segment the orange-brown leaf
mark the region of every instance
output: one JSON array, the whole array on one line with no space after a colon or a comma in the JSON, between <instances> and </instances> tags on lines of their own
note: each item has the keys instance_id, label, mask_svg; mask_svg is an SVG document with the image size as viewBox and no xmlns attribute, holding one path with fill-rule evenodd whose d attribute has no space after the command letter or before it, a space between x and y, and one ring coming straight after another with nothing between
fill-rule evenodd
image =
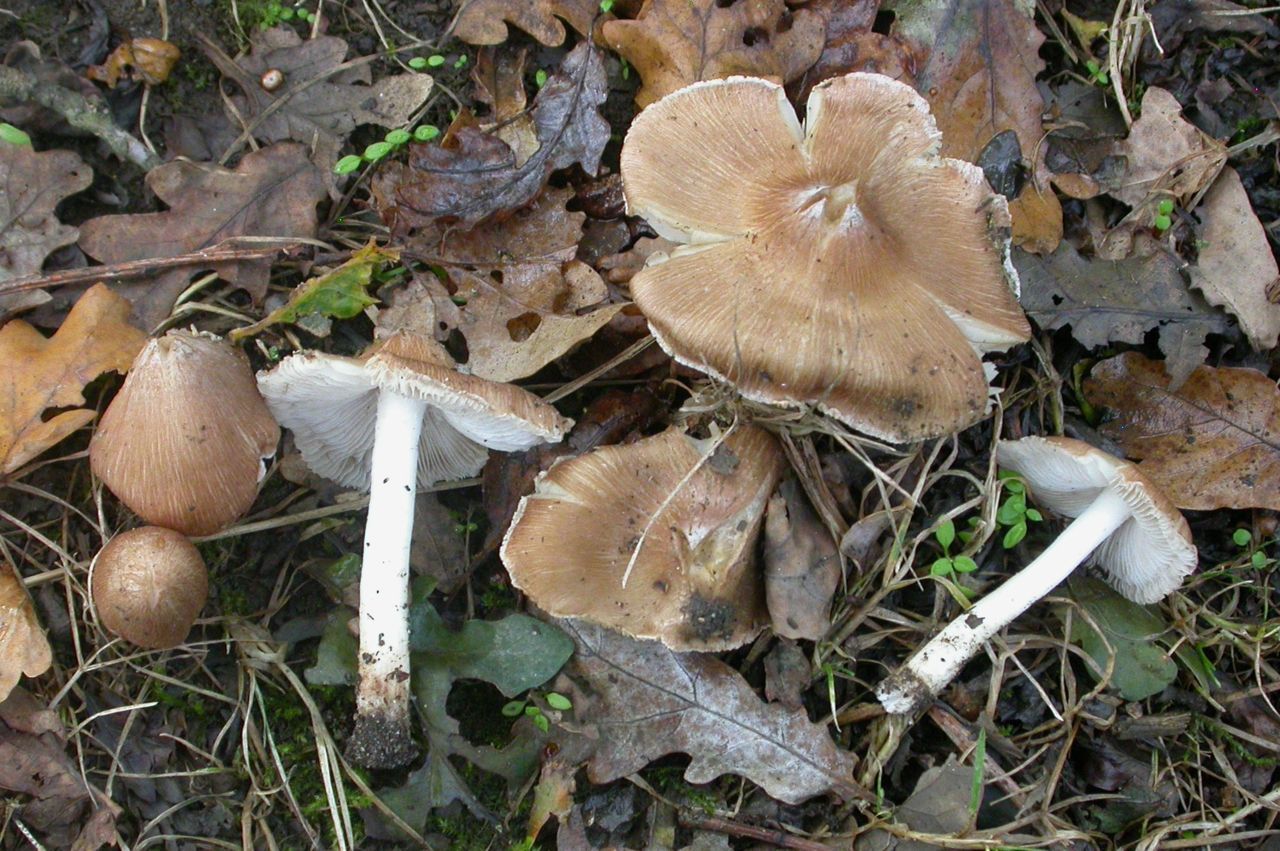
<instances>
[{"instance_id":1,"label":"orange-brown leaf","mask_svg":"<svg viewBox=\"0 0 1280 851\"><path fill-rule=\"evenodd\" d=\"M606 43L635 66L643 83L635 98L641 108L695 81L723 78L738 74L771 78L786 83L800 76L820 57L825 41L825 24L820 14L804 9L788 11L783 0L742 0L726 7L714 0L647 0L635 21L607 21L601 28Z\"/></svg>"},{"instance_id":2,"label":"orange-brown leaf","mask_svg":"<svg viewBox=\"0 0 1280 851\"><path fill-rule=\"evenodd\" d=\"M1177 390L1168 390L1169 378L1162 363L1131 352L1096 365L1086 385L1086 395L1092 404L1107 407L1115 418L1102 427L1104 434L1119 442L1129 457L1141 460L1140 469L1163 488L1180 508L1196 510L1257 507L1280 510L1280 389L1263 373L1252 369L1199 366Z\"/></svg>"},{"instance_id":3,"label":"orange-brown leaf","mask_svg":"<svg viewBox=\"0 0 1280 851\"><path fill-rule=\"evenodd\" d=\"M563 43L566 33L561 18L582 35L589 34L599 6L598 0L465 0L461 4L452 27L453 35L467 43L481 45L497 44L506 41L509 35L508 23L524 31L545 46L557 46Z\"/></svg>"},{"instance_id":4,"label":"orange-brown leaf","mask_svg":"<svg viewBox=\"0 0 1280 851\"><path fill-rule=\"evenodd\" d=\"M0 475L9 474L93 419L94 411L80 407L86 402L82 394L84 386L105 371L126 372L145 341L145 334L128 324L129 302L100 283L87 291L73 307L60 329L49 339L25 322L16 319L0 329ZM51 417L44 420L45 410L62 409Z\"/></svg>"},{"instance_id":5,"label":"orange-brown leaf","mask_svg":"<svg viewBox=\"0 0 1280 851\"><path fill-rule=\"evenodd\" d=\"M0 561L0 701L6 700L21 675L33 677L44 673L52 663L51 649L38 620L35 610L19 576L9 562Z\"/></svg>"}]
</instances>

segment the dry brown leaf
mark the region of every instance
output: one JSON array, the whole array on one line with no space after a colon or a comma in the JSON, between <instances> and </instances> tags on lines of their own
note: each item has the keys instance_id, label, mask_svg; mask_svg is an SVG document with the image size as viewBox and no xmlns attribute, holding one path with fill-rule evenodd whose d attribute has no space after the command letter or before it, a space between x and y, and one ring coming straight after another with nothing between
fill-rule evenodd
<instances>
[{"instance_id":1,"label":"dry brown leaf","mask_svg":"<svg viewBox=\"0 0 1280 851\"><path fill-rule=\"evenodd\" d=\"M213 164L179 160L163 164L147 174L147 185L170 209L156 213L100 216L81 225L80 247L105 264L164 258L210 248L234 237L314 238L317 222L316 206L325 196L324 178L308 159L305 147L295 143L281 143L247 154L233 171ZM165 318L193 274L211 269L258 300L265 295L272 260L268 258L211 263L208 267L189 266L157 274L150 283L121 285L116 288L134 303L133 315L143 327L152 328Z\"/></svg>"},{"instance_id":2,"label":"dry brown leaf","mask_svg":"<svg viewBox=\"0 0 1280 851\"><path fill-rule=\"evenodd\" d=\"M451 27L452 34L464 42L479 45L500 44L509 38L508 23L527 33L540 43L549 47L561 45L567 35L561 18L582 35L590 35L593 21L599 11L599 0L500 0L462 0Z\"/></svg>"},{"instance_id":3,"label":"dry brown leaf","mask_svg":"<svg viewBox=\"0 0 1280 851\"><path fill-rule=\"evenodd\" d=\"M1114 152L1127 158L1127 167L1118 185L1109 188L1109 194L1136 209L1150 198L1154 202L1169 196L1185 204L1211 184L1226 161L1225 147L1182 118L1182 109L1176 98L1163 88L1151 87L1144 94L1140 116L1133 124L1127 138L1115 144ZM1154 213L1148 213L1148 221Z\"/></svg>"},{"instance_id":4,"label":"dry brown leaf","mask_svg":"<svg viewBox=\"0 0 1280 851\"><path fill-rule=\"evenodd\" d=\"M145 335L127 322L129 303L100 283L87 291L76 303L57 332L47 339L28 323L15 319L0 329L0 476L9 474L92 420L96 412L84 406L83 387L99 375L106 371L126 372L145 341ZM58 411L45 420L45 413L50 410Z\"/></svg>"},{"instance_id":5,"label":"dry brown leaf","mask_svg":"<svg viewBox=\"0 0 1280 851\"><path fill-rule=\"evenodd\" d=\"M610 137L610 128L597 109L607 98L607 85L602 56L589 42L582 42L567 55L556 72L550 75L534 100L531 111L539 148L522 163L505 141L469 125L450 131L441 145L413 145L410 149L410 168L386 168L375 178L373 191L382 215L413 226L424 226L434 222L456 223L462 228L470 228L492 216L504 214L528 204L540 193L552 171L578 164L591 175L598 171L601 154Z\"/></svg>"},{"instance_id":6,"label":"dry brown leaf","mask_svg":"<svg viewBox=\"0 0 1280 851\"><path fill-rule=\"evenodd\" d=\"M739 0L729 6L715 0L647 0L636 19L607 21L601 28L605 42L635 67L643 83L636 95L636 103L642 108L671 92L697 81L740 75L767 77L786 84L800 76L818 59L824 47L825 23L819 14L805 9L787 10L783 0Z\"/></svg>"},{"instance_id":7,"label":"dry brown leaf","mask_svg":"<svg viewBox=\"0 0 1280 851\"><path fill-rule=\"evenodd\" d=\"M1158 483L1180 508L1195 510L1262 507L1280 511L1280 401L1280 389L1263 373L1252 369L1199 366L1177 390L1169 390L1169 377L1162 363L1131 352L1096 365L1084 387L1090 403L1107 408L1114 418L1101 427L1104 434L1118 442L1130 458L1139 459L1142 472Z\"/></svg>"},{"instance_id":8,"label":"dry brown leaf","mask_svg":"<svg viewBox=\"0 0 1280 851\"><path fill-rule=\"evenodd\" d=\"M798 103L806 102L813 87L829 78L853 72L880 73L910 85L914 79L913 72L914 60L906 46L897 38L872 31L880 0L810 0L803 7L822 16L825 24L825 38L822 51L817 61L788 88L792 101Z\"/></svg>"},{"instance_id":9,"label":"dry brown leaf","mask_svg":"<svg viewBox=\"0 0 1280 851\"><path fill-rule=\"evenodd\" d=\"M527 100L524 77L527 49L513 50L501 48L487 47L481 49L472 73L477 100L490 106L492 111L481 128L497 136L512 149L517 166L522 165L540 148L535 120L526 108Z\"/></svg>"},{"instance_id":10,"label":"dry brown leaf","mask_svg":"<svg viewBox=\"0 0 1280 851\"><path fill-rule=\"evenodd\" d=\"M455 331L464 336L467 347L466 371L496 381L509 381L532 374L594 334L622 308L621 304L605 304L609 290L591 268L573 259L585 216L565 209L573 190L551 188L506 220L482 224L461 234L431 223L406 237L405 254L443 268L448 278L448 287L432 275L423 276L399 294L391 307L379 314L379 332L410 327L446 342Z\"/></svg>"},{"instance_id":11,"label":"dry brown leaf","mask_svg":"<svg viewBox=\"0 0 1280 851\"><path fill-rule=\"evenodd\" d=\"M86 76L90 79L104 83L110 88L115 88L121 79L140 80L149 85L158 85L167 80L182 51L172 43L158 39L142 37L130 40L119 45L108 57L104 64L91 66L87 69Z\"/></svg>"},{"instance_id":12,"label":"dry brown leaf","mask_svg":"<svg viewBox=\"0 0 1280 851\"><path fill-rule=\"evenodd\" d=\"M241 90L227 105L228 117L236 127L252 124L254 138L267 142L295 141L312 147L312 160L331 183L332 168L347 137L361 123L391 128L406 124L432 91L433 77L416 73L383 76L372 86L370 64L341 69L349 47L345 40L328 35L304 40L291 28L280 27L254 32L249 53L233 61L208 38L201 38L201 47L220 72ZM261 83L263 75L270 70L280 71L283 82L271 91Z\"/></svg>"},{"instance_id":13,"label":"dry brown leaf","mask_svg":"<svg viewBox=\"0 0 1280 851\"><path fill-rule=\"evenodd\" d=\"M1032 164L1031 177L1019 196L1010 202L1014 243L1033 253L1053 252L1062 236L1062 210L1050 184L1050 172L1045 163L1044 132L1041 119L1044 103L1034 79L1046 67L1037 54L1045 39L1033 22L1034 5L1023 0L894 0L885 6L897 13L893 34L908 44L917 57L915 86L928 100L942 135L942 155L974 162L992 137L1010 128L1016 132L1023 157Z\"/></svg>"},{"instance_id":14,"label":"dry brown leaf","mask_svg":"<svg viewBox=\"0 0 1280 851\"><path fill-rule=\"evenodd\" d=\"M34 677L42 674L52 665L52 651L39 621L34 607L17 572L9 562L0 560L0 701L6 700L21 676Z\"/></svg>"},{"instance_id":15,"label":"dry brown leaf","mask_svg":"<svg viewBox=\"0 0 1280 851\"><path fill-rule=\"evenodd\" d=\"M678 247L678 243L661 237L651 238L642 236L632 247L623 252L602 258L598 266L605 274L606 279L611 283L620 284L628 283L634 275L644 267L650 256L656 253L666 254Z\"/></svg>"},{"instance_id":16,"label":"dry brown leaf","mask_svg":"<svg viewBox=\"0 0 1280 851\"><path fill-rule=\"evenodd\" d=\"M576 717L596 728L598 745L587 766L591 781L602 784L632 774L664 755L681 751L692 758L683 778L694 784L706 783L726 773L740 774L760 785L770 796L791 804L832 791L845 798L865 794L852 780L854 756L836 746L823 725L812 723L803 712L792 712L777 704L765 704L735 670L707 653L675 653L658 642L633 640L604 628L576 621L559 621L578 646L568 672L586 681L596 699L583 706L575 705Z\"/></svg>"},{"instance_id":17,"label":"dry brown leaf","mask_svg":"<svg viewBox=\"0 0 1280 851\"><path fill-rule=\"evenodd\" d=\"M30 146L0 143L0 223L0 283L15 278L38 273L49 253L58 248L77 241L78 229L61 224L54 213L61 200L88 187L92 179L92 172L75 153L68 151L34 152ZM49 299L42 291L0 294L0 317L9 312L32 307Z\"/></svg>"},{"instance_id":18,"label":"dry brown leaf","mask_svg":"<svg viewBox=\"0 0 1280 851\"><path fill-rule=\"evenodd\" d=\"M1236 170L1228 167L1223 170L1195 211L1201 223L1197 231L1199 250L1197 263L1190 268L1192 283L1202 291L1209 303L1223 307L1237 317L1241 328L1256 350L1262 351L1274 347L1280 337L1280 306L1268 300L1268 290L1276 284L1280 272L1264 228L1254 211Z\"/></svg>"},{"instance_id":19,"label":"dry brown leaf","mask_svg":"<svg viewBox=\"0 0 1280 851\"><path fill-rule=\"evenodd\" d=\"M796 479L787 479L769 500L766 513L764 553L766 600L774 632L784 638L818 640L825 634L830 625L831 602L840 579L840 565L835 542L810 506Z\"/></svg>"}]
</instances>

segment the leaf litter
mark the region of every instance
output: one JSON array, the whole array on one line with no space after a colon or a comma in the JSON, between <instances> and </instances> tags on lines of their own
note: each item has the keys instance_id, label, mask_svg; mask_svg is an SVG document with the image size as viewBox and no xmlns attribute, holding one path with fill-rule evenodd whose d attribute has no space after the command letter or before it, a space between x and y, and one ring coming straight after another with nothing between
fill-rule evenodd
<instances>
[{"instance_id":1,"label":"leaf litter","mask_svg":"<svg viewBox=\"0 0 1280 851\"><path fill-rule=\"evenodd\" d=\"M2 555L19 593L1 621L35 625L58 664L39 675L45 654L22 666L37 697L23 710L0 704L5 742L22 753L3 781L21 804L10 821L53 848L241 830L229 841L265 846L348 848L383 841L467 848L464 812L491 837L644 848L664 823L687 847L1074 843L1100 846L1191 847L1269 831L1276 473L1271 352L1279 329L1266 95L1274 87L1275 25L1265 14L1206 0L1129 7L1127 19L1004 0L936 0L922 5L777 0L461 2L450 9L348 8L289 20L239 4L235 26L216 31L234 58L175 29L178 64L148 82L141 118L121 120L144 139L178 88L205 114L226 113L196 161L170 161L145 177L154 200L101 149L47 150L69 126L54 110L21 103L4 111L35 140L35 149L0 140L0 158L41 201L22 219L10 216L7 310L31 309L41 288L61 298L0 329L13 398L26 399L9 415ZM656 252L668 250L643 221L625 216L616 174L617 144L639 106L683 84L744 72L788 81L795 102L823 78L848 71L881 71L916 86L933 105L946 153L976 162L1011 203L1023 304L1042 332L1033 344L996 362L1000 420L928 445L885 447L800 413L719 408L654 346L642 358L644 319L625 306L627 280ZM107 401L143 332L125 328L130 306L95 287L66 315L76 238L101 278L127 295L146 329L193 320L202 330L241 337L258 367L303 347L353 355L378 333L407 326L441 340L465 369L536 388L581 421L567 444L522 456L494 456L480 497L467 490L444 492L424 516L415 567L442 581L415 599L418 733L426 760L375 787L336 759L349 717L355 645L348 623L363 503L314 479L270 467L254 517L203 546L220 584L192 643L165 657L141 659L97 631L83 588L96 543L135 521L109 498L92 496L78 450L96 411ZM491 555L540 468L601 443L634 441L679 419L752 417L817 447L798 472L807 493L824 494L821 523L804 520L803 499L774 498L777 632L734 655L680 654L573 625L577 646L522 608ZM921 720L881 717L870 688L956 611L1049 540L1047 527L1007 552L997 540L1009 485L993 488L992 439L1062 431L1113 440L1192 514L1203 569L1160 607L1142 610L1077 580L991 644L995 667L979 659ZM427 121L449 128L442 142L410 142L347 179L330 171L341 153ZM62 64L14 52L12 67L97 104L102 95ZM965 576L932 577L944 514L979 570ZM108 61L120 4L106 0L77 67ZM828 529L858 531L850 572L831 571ZM79 349L91 296L112 341ZM209 91L191 87L201 47L223 78ZM130 65L115 59L118 98L128 98ZM317 600L328 561L344 577ZM878 806L860 803L861 788L877 788Z\"/></svg>"}]
</instances>

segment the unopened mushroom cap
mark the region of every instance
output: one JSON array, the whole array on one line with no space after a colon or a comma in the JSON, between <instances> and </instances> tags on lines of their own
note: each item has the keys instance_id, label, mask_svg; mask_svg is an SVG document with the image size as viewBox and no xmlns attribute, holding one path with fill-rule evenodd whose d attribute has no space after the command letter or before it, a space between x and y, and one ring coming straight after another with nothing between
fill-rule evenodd
<instances>
[{"instance_id":1,"label":"unopened mushroom cap","mask_svg":"<svg viewBox=\"0 0 1280 851\"><path fill-rule=\"evenodd\" d=\"M1016 276L1007 260L1009 219L1005 200L991 191L976 166L937 155L940 138L925 101L909 87L878 74L852 74L822 83L811 93L805 125L799 123L779 84L743 77L697 83L659 100L636 117L623 145L621 169L629 212L645 217L662 236L687 244L667 255L654 255L629 284L658 341L676 360L731 382L749 399L789 406L811 405L869 434L901 442L949 432L981 419L988 406L988 386L980 355L1026 340L1030 330L1015 298Z\"/></svg>"},{"instance_id":2,"label":"unopened mushroom cap","mask_svg":"<svg viewBox=\"0 0 1280 851\"><path fill-rule=\"evenodd\" d=\"M693 439L675 428L633 444L605 447L556 464L538 479L534 493L522 500L500 551L513 581L535 604L554 616L584 618L638 638L656 639L677 650L720 651L748 643L768 622L761 578L755 562L756 541L766 504L782 470L782 455L773 437L759 428L741 425L703 462L714 441ZM625 588L621 580L647 525L648 531Z\"/></svg>"},{"instance_id":3,"label":"unopened mushroom cap","mask_svg":"<svg viewBox=\"0 0 1280 851\"><path fill-rule=\"evenodd\" d=\"M209 595L207 569L196 547L182 533L149 525L116 535L98 554L92 571L91 594L101 622L110 631L141 647L164 650L182 643Z\"/></svg>"},{"instance_id":4,"label":"unopened mushroom cap","mask_svg":"<svg viewBox=\"0 0 1280 851\"><path fill-rule=\"evenodd\" d=\"M214 337L182 331L173 331L149 342L136 359L124 383L101 420L90 446L91 469L123 503L146 521L195 536L213 533L231 524L252 506L263 471L263 459L275 453L280 430L258 391L249 362L239 350Z\"/></svg>"},{"instance_id":5,"label":"unopened mushroom cap","mask_svg":"<svg viewBox=\"0 0 1280 851\"><path fill-rule=\"evenodd\" d=\"M1093 560L1103 568L1111 585L1128 599L1144 604L1156 602L1178 588L1196 566L1197 554L1188 525L1174 503L1133 465L1083 442L1063 437L1029 437L1013 441L1001 441L997 449L998 464L1021 475L1037 502L1059 514L1073 518L1085 510L1105 488L1121 496L1133 514L1095 550Z\"/></svg>"},{"instance_id":6,"label":"unopened mushroom cap","mask_svg":"<svg viewBox=\"0 0 1280 851\"><path fill-rule=\"evenodd\" d=\"M433 340L401 332L375 344L361 356L353 358L310 352L291 355L270 371L258 374L259 387L279 422L294 432L295 441L311 471L349 487L368 489L378 394L382 388L429 402L420 439L418 485L475 476L488 458L487 448L513 452L561 439L572 425L551 406L522 388L460 373L446 351Z\"/></svg>"}]
</instances>

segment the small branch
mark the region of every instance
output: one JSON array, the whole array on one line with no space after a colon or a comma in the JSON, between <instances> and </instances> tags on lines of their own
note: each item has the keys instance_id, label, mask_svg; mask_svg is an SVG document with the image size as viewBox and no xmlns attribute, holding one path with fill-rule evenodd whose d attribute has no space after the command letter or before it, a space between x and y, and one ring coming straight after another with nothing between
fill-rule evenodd
<instances>
[{"instance_id":1,"label":"small branch","mask_svg":"<svg viewBox=\"0 0 1280 851\"><path fill-rule=\"evenodd\" d=\"M32 76L12 67L0 65L0 100L15 102L33 102L53 111L63 118L72 127L89 133L103 141L115 155L148 171L161 161L138 140L117 126L109 113L102 105L94 103L75 91L53 84L41 82Z\"/></svg>"},{"instance_id":2,"label":"small branch","mask_svg":"<svg viewBox=\"0 0 1280 851\"><path fill-rule=\"evenodd\" d=\"M691 829L709 831L771 844L777 847L805 851L830 851L832 846L794 836L782 831L758 827L711 816L705 816L681 809L678 819L681 825Z\"/></svg>"}]
</instances>

